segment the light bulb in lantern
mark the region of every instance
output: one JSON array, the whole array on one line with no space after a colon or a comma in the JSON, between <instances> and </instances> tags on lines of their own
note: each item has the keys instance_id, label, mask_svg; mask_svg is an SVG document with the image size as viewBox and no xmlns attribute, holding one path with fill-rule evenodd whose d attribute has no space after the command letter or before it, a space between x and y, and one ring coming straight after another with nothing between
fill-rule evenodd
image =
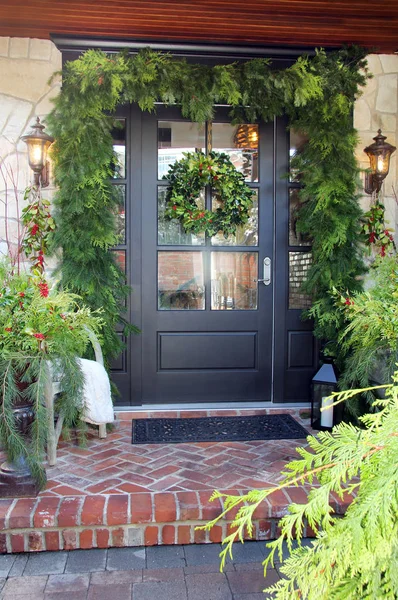
<instances>
[{"instance_id":1,"label":"light bulb in lantern","mask_svg":"<svg viewBox=\"0 0 398 600\"><path fill-rule=\"evenodd\" d=\"M39 116L37 118L36 123L32 126L32 130L28 135L22 136L22 140L28 145L28 158L29 164L34 173L34 181L35 185L41 185L41 173L46 163L48 150L54 140L52 137L44 133L44 127L40 122Z\"/></svg>"},{"instance_id":2,"label":"light bulb in lantern","mask_svg":"<svg viewBox=\"0 0 398 600\"><path fill-rule=\"evenodd\" d=\"M390 157L397 148L386 142L386 136L383 136L380 129L378 131L378 135L374 137L374 143L364 149L364 152L368 155L370 162L370 171L365 182L365 191L368 193L379 192L381 188L382 182L389 172Z\"/></svg>"}]
</instances>

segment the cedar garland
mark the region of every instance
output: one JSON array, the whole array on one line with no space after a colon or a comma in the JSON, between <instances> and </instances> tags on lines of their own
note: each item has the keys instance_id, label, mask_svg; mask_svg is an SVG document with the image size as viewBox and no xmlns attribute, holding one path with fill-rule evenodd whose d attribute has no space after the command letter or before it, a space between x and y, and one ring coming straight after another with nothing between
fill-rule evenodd
<instances>
[{"instance_id":1,"label":"cedar garland","mask_svg":"<svg viewBox=\"0 0 398 600\"><path fill-rule=\"evenodd\" d=\"M313 240L313 263L304 289L312 296L313 305L307 314L315 319L315 334L333 340L341 323L329 292L333 287L351 292L361 287L358 277L364 270L360 249L360 211L356 189L359 170L354 155L357 139L352 123L352 106L368 76L364 49L351 48L328 54L319 49L314 57L300 56L291 67L275 71L269 59L255 59L242 63L211 66L194 64L146 48L133 56L125 52L109 55L97 50L88 50L76 61L67 63L63 75L63 88L47 121L56 140L53 154L58 191L55 200L57 228L54 247L63 249L60 267L63 285L82 296L85 303L94 309L102 306L107 326L104 331L104 353L108 358L121 352L120 340L114 331L129 290L125 285L124 275L115 264L109 249L117 243L114 217L118 201L110 182L113 157L111 131L114 120L109 116L120 103L137 103L143 111L155 111L155 102L180 105L183 116L197 122L212 120L215 103L229 104L233 122L267 121L287 113L291 127L309 135L310 143L295 160L295 168L300 170L303 185L298 227Z\"/></svg>"}]
</instances>

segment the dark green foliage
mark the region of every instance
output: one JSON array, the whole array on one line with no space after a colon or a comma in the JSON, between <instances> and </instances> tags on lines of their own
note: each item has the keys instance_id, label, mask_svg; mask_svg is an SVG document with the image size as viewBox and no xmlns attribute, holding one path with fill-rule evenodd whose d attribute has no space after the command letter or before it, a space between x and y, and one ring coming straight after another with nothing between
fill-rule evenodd
<instances>
[{"instance_id":1,"label":"dark green foliage","mask_svg":"<svg viewBox=\"0 0 398 600\"><path fill-rule=\"evenodd\" d=\"M370 269L370 276L372 283L368 290L358 293L347 299L340 298L340 313L346 324L339 337L339 341L342 353L346 356L345 368L340 381L341 387L345 389L356 387L366 388L374 382L383 383L388 382L396 369L398 350L398 256L394 254L390 256L378 257ZM362 412L364 407L367 411L374 410L373 404L375 397L372 392L366 392L361 398L354 397L345 404L350 413L356 416Z\"/></svg>"},{"instance_id":2,"label":"dark green foliage","mask_svg":"<svg viewBox=\"0 0 398 600\"><path fill-rule=\"evenodd\" d=\"M329 293L333 286L341 289L358 290L361 285L357 278L364 270L359 251L359 209L356 192L358 168L353 154L357 140L351 117L354 102L367 77L363 50L347 49L328 55L320 49L314 58L301 57L290 67L282 71L275 70L269 60L260 59L212 67L194 64L146 49L135 55L124 53L109 55L92 49L65 67L62 91L48 120L56 141L54 153L56 179L59 189L55 202L57 227L54 247L63 249L61 269L63 285L80 294L92 308L103 307L106 324L104 354L109 357L119 352L120 344L114 330L129 290L124 286L124 275L116 265L108 251L116 242L114 215L118 201L109 182L113 158L111 134L112 120L108 115L121 103L136 102L142 110L153 111L157 101L180 105L183 116L200 123L213 118L215 102L229 104L234 122L271 120L277 115L288 114L291 127L308 134L311 141L295 162L305 188L301 193L302 207L299 216L299 229L313 238L313 265L305 287L314 302L308 314L315 319L315 332L320 337L335 339L340 322Z\"/></svg>"}]
</instances>

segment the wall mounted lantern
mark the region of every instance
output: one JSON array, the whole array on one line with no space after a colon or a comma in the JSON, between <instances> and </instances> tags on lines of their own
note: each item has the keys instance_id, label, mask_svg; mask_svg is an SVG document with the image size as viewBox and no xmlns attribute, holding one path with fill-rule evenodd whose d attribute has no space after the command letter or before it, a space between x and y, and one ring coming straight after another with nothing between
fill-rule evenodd
<instances>
[{"instance_id":1,"label":"wall mounted lantern","mask_svg":"<svg viewBox=\"0 0 398 600\"><path fill-rule=\"evenodd\" d=\"M38 118L37 116L36 123L32 125L32 131L21 138L28 145L28 157L29 165L34 172L34 185L44 187L49 186L47 156L48 150L55 139L44 132L44 127L40 122L39 116Z\"/></svg>"},{"instance_id":2,"label":"wall mounted lantern","mask_svg":"<svg viewBox=\"0 0 398 600\"><path fill-rule=\"evenodd\" d=\"M374 143L365 148L364 151L368 156L370 160L370 172L365 174L365 192L368 194L376 193L380 191L382 182L389 172L390 157L397 148L385 141L387 137L382 135L381 129L378 130L378 135L374 137Z\"/></svg>"},{"instance_id":3,"label":"wall mounted lantern","mask_svg":"<svg viewBox=\"0 0 398 600\"><path fill-rule=\"evenodd\" d=\"M331 430L333 425L337 424L336 413L332 405L333 401L329 396L337 390L337 378L332 364L323 364L312 379L311 400L311 428L318 430ZM326 409L321 411L322 408Z\"/></svg>"}]
</instances>

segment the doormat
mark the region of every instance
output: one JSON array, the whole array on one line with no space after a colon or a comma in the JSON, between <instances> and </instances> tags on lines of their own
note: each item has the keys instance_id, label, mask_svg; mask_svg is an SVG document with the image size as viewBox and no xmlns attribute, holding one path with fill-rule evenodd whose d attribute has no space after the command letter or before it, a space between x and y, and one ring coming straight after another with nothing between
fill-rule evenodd
<instances>
[{"instance_id":1,"label":"doormat","mask_svg":"<svg viewBox=\"0 0 398 600\"><path fill-rule=\"evenodd\" d=\"M287 414L253 416L182 418L157 418L132 420L132 444L141 444L206 442L267 440L290 439L297 439L306 438L309 434L291 415Z\"/></svg>"}]
</instances>

